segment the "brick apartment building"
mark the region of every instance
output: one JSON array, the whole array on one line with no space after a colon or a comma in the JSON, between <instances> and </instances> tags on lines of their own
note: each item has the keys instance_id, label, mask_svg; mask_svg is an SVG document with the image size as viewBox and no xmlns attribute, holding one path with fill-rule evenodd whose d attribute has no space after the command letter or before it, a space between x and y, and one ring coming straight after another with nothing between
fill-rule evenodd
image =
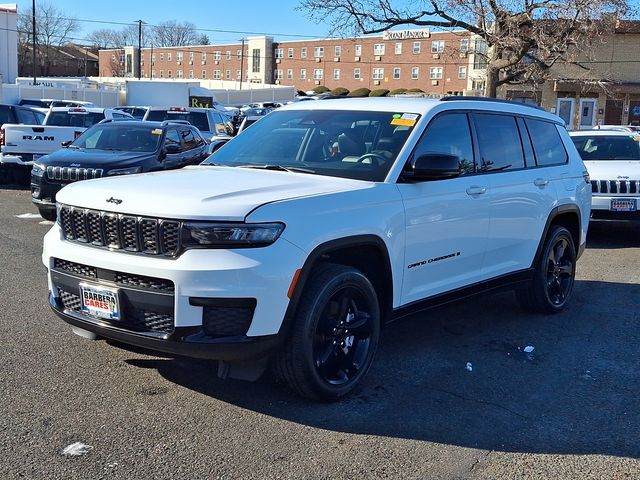
<instances>
[{"instance_id":1,"label":"brick apartment building","mask_svg":"<svg viewBox=\"0 0 640 480\"><path fill-rule=\"evenodd\" d=\"M484 85L484 64L473 53L479 46L467 31L433 32L425 29L387 32L383 35L343 39L326 39L276 42L270 37L249 37L244 46L244 55L242 44L216 45L142 49L142 78L202 79L234 82L271 83L293 86L298 90L309 91L320 84L330 88L342 87L352 90L363 87L373 90L380 89L417 88L434 95L479 93ZM123 49L103 50L99 52L99 75L103 77L137 76L137 48L127 47Z\"/></svg>"},{"instance_id":2,"label":"brick apartment building","mask_svg":"<svg viewBox=\"0 0 640 480\"><path fill-rule=\"evenodd\" d=\"M93 76L97 75L99 70L98 63L98 50L88 47L70 43L59 47L51 46L47 48L40 46L37 51L36 76L68 76L72 77L83 76ZM18 66L19 76L26 77L33 75L33 51L31 45L23 45L18 48Z\"/></svg>"}]
</instances>

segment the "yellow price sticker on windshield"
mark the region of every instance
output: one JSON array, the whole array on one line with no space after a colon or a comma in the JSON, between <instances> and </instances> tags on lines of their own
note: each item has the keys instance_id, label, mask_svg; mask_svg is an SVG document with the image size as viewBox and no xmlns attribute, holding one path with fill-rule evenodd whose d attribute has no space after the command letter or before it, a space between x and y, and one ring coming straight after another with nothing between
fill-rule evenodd
<instances>
[{"instance_id":1,"label":"yellow price sticker on windshield","mask_svg":"<svg viewBox=\"0 0 640 480\"><path fill-rule=\"evenodd\" d=\"M160 135L162 134L162 130L160 129L155 129L151 131L151 133L156 135Z\"/></svg>"},{"instance_id":2,"label":"yellow price sticker on windshield","mask_svg":"<svg viewBox=\"0 0 640 480\"><path fill-rule=\"evenodd\" d=\"M404 126L411 127L415 125L416 124L416 120L414 119L398 118L393 118L390 123L391 125L398 126Z\"/></svg>"}]
</instances>

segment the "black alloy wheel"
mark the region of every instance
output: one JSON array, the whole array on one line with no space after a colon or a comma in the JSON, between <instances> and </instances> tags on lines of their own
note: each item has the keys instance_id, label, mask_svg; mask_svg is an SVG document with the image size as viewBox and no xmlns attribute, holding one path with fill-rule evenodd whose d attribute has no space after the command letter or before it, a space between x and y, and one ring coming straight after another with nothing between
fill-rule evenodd
<instances>
[{"instance_id":1,"label":"black alloy wheel","mask_svg":"<svg viewBox=\"0 0 640 480\"><path fill-rule=\"evenodd\" d=\"M326 263L315 267L302 292L287 340L283 348L278 354L273 365L275 374L297 393L303 397L327 401L336 400L346 395L359 385L371 365L378 342L380 329L380 310L375 289L366 276L357 269L342 265Z\"/></svg>"},{"instance_id":2,"label":"black alloy wheel","mask_svg":"<svg viewBox=\"0 0 640 480\"><path fill-rule=\"evenodd\" d=\"M547 294L552 304L556 306L560 306L564 304L568 297L572 289L574 279L575 259L575 255L570 255L570 241L561 236L549 250L547 262Z\"/></svg>"}]
</instances>

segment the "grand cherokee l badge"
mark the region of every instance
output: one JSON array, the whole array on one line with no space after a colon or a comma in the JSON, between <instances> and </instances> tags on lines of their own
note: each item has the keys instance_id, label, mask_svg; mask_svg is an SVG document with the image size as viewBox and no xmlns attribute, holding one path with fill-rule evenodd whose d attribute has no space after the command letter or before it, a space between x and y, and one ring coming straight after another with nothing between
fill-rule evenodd
<instances>
[{"instance_id":1,"label":"grand cherokee l badge","mask_svg":"<svg viewBox=\"0 0 640 480\"><path fill-rule=\"evenodd\" d=\"M121 204L122 202L122 200L121 199L117 199L113 197L111 197L105 201L108 203L113 203L117 205Z\"/></svg>"}]
</instances>

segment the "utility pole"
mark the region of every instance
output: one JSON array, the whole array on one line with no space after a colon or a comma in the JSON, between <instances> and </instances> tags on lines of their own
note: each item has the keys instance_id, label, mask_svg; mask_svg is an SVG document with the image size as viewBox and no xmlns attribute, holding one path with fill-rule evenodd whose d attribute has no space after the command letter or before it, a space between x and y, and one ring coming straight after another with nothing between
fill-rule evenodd
<instances>
[{"instance_id":1,"label":"utility pole","mask_svg":"<svg viewBox=\"0 0 640 480\"><path fill-rule=\"evenodd\" d=\"M138 77L139 81L141 79L142 69L142 50L141 52L142 46L142 20L138 20Z\"/></svg>"},{"instance_id":2,"label":"utility pole","mask_svg":"<svg viewBox=\"0 0 640 480\"><path fill-rule=\"evenodd\" d=\"M154 60L153 47L153 43L151 43L150 58L150 62L149 77L152 81L153 77L153 70Z\"/></svg>"},{"instance_id":3,"label":"utility pole","mask_svg":"<svg viewBox=\"0 0 640 480\"><path fill-rule=\"evenodd\" d=\"M240 83L239 90L242 90L243 75L244 65L245 40L243 37L241 40L241 58L240 79Z\"/></svg>"},{"instance_id":4,"label":"utility pole","mask_svg":"<svg viewBox=\"0 0 640 480\"><path fill-rule=\"evenodd\" d=\"M32 39L33 61L33 85L35 86L37 82L36 69L36 50L37 46L36 39L36 4L35 0L32 0Z\"/></svg>"}]
</instances>

